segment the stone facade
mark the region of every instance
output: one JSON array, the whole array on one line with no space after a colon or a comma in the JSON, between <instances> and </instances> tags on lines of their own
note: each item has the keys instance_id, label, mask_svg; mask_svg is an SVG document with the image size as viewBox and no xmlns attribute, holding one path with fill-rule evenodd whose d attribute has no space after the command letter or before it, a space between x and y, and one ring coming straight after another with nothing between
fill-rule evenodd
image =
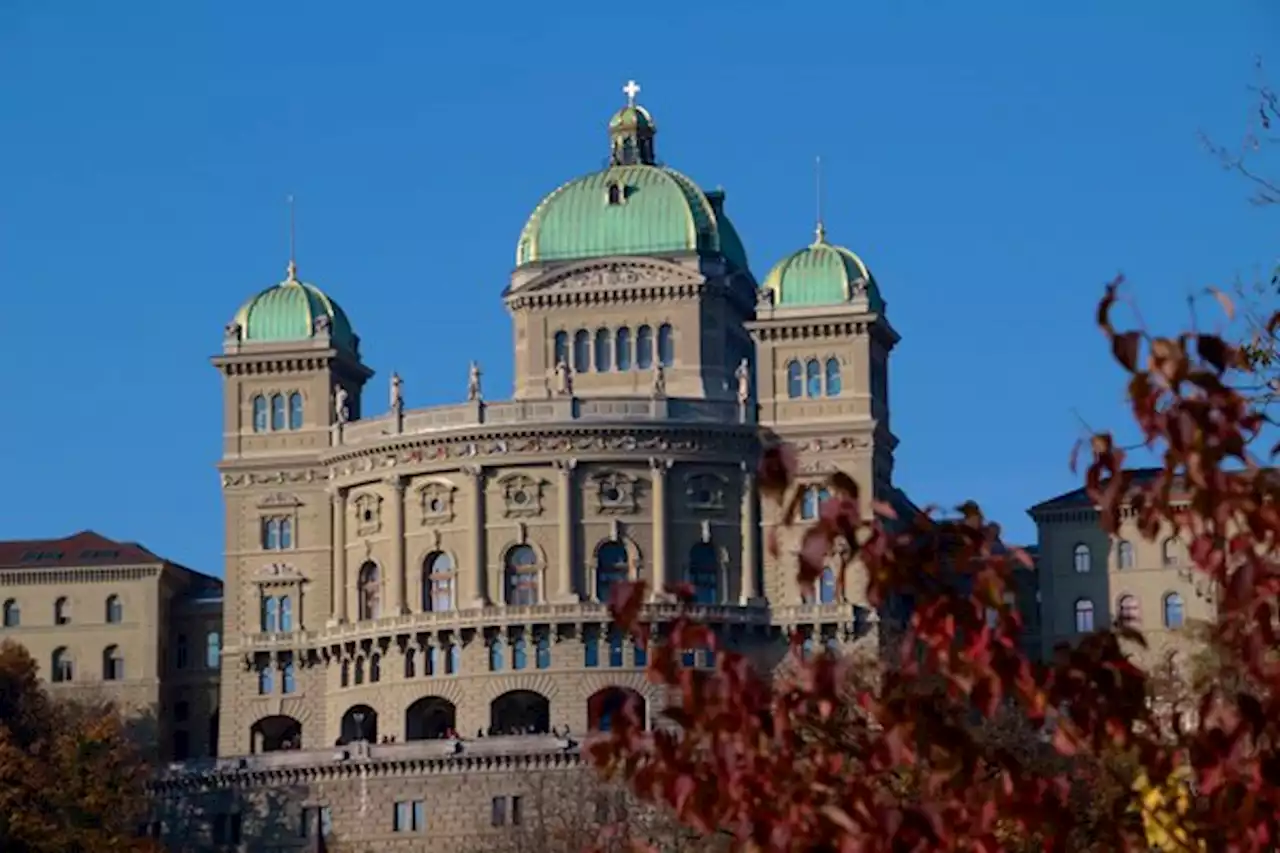
<instances>
[{"instance_id":1,"label":"stone facade","mask_svg":"<svg viewBox=\"0 0 1280 853\"><path fill-rule=\"evenodd\" d=\"M219 580L172 563L135 544L117 542L87 531L63 539L0 542L0 599L4 599L0 638L22 643L39 664L42 677L55 694L86 701L108 699L117 703L135 720L145 741L162 757L177 760L213 755L218 737L218 678L222 625L222 586Z\"/></svg>"}]
</instances>

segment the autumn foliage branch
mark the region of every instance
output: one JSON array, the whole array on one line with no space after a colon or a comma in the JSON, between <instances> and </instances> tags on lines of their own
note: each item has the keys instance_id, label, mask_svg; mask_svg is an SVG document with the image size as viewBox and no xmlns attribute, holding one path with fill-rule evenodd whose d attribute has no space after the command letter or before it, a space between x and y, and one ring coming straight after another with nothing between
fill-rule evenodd
<instances>
[{"instance_id":1,"label":"autumn foliage branch","mask_svg":"<svg viewBox=\"0 0 1280 853\"><path fill-rule=\"evenodd\" d=\"M1020 646L1021 619L1004 598L1029 555L1001 544L997 529L972 502L945 518L928 511L898 519L887 505L867 505L852 477L836 474L818 520L799 534L798 581L813 585L832 554L844 555L842 573L857 561L866 577L865 601L878 612L892 601L910 601L910 618L884 651L890 664L872 683L855 684L848 660L828 654L797 660L786 678L761 674L733 650L721 650L713 673L681 666L679 649L717 646L715 632L685 615L666 625L648 671L652 680L680 694L667 713L675 727L648 733L633 711L592 754L605 773L623 777L641 798L668 804L685 824L701 832L730 833L742 850L883 852L887 851L1106 850L1267 851L1280 847L1280 686L1276 477L1251 452L1267 421L1248 396L1232 386L1231 375L1249 367L1245 352L1220 336L1190 333L1168 338L1115 326L1118 281L1099 303L1098 325L1128 378L1128 398L1144 444L1162 460L1159 476L1137 480L1124 468L1125 453L1107 433L1092 437L1084 480L1104 530L1114 535L1129 516L1148 540L1172 532L1188 544L1196 572L1213 587L1217 618L1205 640L1245 677L1203 685L1193 698L1196 714L1168 715L1152 699L1158 678L1141 666L1142 634L1127 625L1089 635L1045 666L1033 665ZM783 444L766 449L758 476L764 498L777 503L784 528L795 528L799 496L795 452ZM645 636L643 584L634 584L614 598L614 617L622 627ZM991 737L1010 718L1022 736ZM676 586L671 593L689 602L691 589Z\"/></svg>"}]
</instances>

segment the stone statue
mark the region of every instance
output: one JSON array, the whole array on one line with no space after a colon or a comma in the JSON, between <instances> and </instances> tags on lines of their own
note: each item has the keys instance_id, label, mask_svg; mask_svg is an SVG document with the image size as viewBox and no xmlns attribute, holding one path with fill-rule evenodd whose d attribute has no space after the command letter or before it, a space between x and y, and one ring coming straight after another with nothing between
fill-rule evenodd
<instances>
[{"instance_id":1,"label":"stone statue","mask_svg":"<svg viewBox=\"0 0 1280 853\"><path fill-rule=\"evenodd\" d=\"M468 401L478 401L482 399L481 377L482 375L478 362L472 361L469 368L468 391L467 397Z\"/></svg>"},{"instance_id":2,"label":"stone statue","mask_svg":"<svg viewBox=\"0 0 1280 853\"><path fill-rule=\"evenodd\" d=\"M666 389L665 370L661 362L655 362L652 383L652 395L655 397L665 397Z\"/></svg>"},{"instance_id":3,"label":"stone statue","mask_svg":"<svg viewBox=\"0 0 1280 853\"><path fill-rule=\"evenodd\" d=\"M740 362L735 372L735 376L737 380L737 397L739 404L746 404L750 396L750 372L748 359L743 358Z\"/></svg>"},{"instance_id":4,"label":"stone statue","mask_svg":"<svg viewBox=\"0 0 1280 853\"><path fill-rule=\"evenodd\" d=\"M325 313L315 317L313 324L314 331L317 335L326 336L330 335L332 325L331 318Z\"/></svg>"},{"instance_id":5,"label":"stone statue","mask_svg":"<svg viewBox=\"0 0 1280 853\"><path fill-rule=\"evenodd\" d=\"M397 372L393 372L390 378L390 407L392 411L400 411L403 407L403 381Z\"/></svg>"},{"instance_id":6,"label":"stone statue","mask_svg":"<svg viewBox=\"0 0 1280 853\"><path fill-rule=\"evenodd\" d=\"M555 368L558 382L557 390L560 395L572 395L573 391L573 381L571 368L565 360L561 359L557 364Z\"/></svg>"},{"instance_id":7,"label":"stone statue","mask_svg":"<svg viewBox=\"0 0 1280 853\"><path fill-rule=\"evenodd\" d=\"M224 326L224 339L227 341L241 341L242 329L238 322L232 321Z\"/></svg>"},{"instance_id":8,"label":"stone statue","mask_svg":"<svg viewBox=\"0 0 1280 853\"><path fill-rule=\"evenodd\" d=\"M336 423L340 425L345 424L349 421L350 413L348 404L349 398L349 393L340 385L336 385L334 391L334 411Z\"/></svg>"},{"instance_id":9,"label":"stone statue","mask_svg":"<svg viewBox=\"0 0 1280 853\"><path fill-rule=\"evenodd\" d=\"M775 296L774 291L770 288L761 288L757 290L756 297L757 307L762 308L774 306Z\"/></svg>"}]
</instances>

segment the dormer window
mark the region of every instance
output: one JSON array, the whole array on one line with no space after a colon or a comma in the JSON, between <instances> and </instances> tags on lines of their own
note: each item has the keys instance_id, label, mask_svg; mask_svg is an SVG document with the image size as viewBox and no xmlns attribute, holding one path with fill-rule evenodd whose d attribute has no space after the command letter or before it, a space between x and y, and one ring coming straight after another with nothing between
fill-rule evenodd
<instances>
[{"instance_id":1,"label":"dormer window","mask_svg":"<svg viewBox=\"0 0 1280 853\"><path fill-rule=\"evenodd\" d=\"M625 202L626 195L624 187L617 183L611 183L608 187L607 195L608 199L608 204L611 206L619 205Z\"/></svg>"}]
</instances>

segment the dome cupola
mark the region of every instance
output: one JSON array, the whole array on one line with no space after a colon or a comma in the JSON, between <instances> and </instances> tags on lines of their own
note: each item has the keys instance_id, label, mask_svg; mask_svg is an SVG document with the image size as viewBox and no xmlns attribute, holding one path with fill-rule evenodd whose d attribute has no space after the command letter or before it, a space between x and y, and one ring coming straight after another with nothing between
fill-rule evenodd
<instances>
[{"instance_id":1,"label":"dome cupola","mask_svg":"<svg viewBox=\"0 0 1280 853\"><path fill-rule=\"evenodd\" d=\"M704 193L695 182L678 171L657 163L655 146L656 124L650 112L634 101L640 87L630 80L623 90L628 102L608 120L609 164L605 169L574 179L550 193L539 203L521 231L517 249L516 266L613 256L654 256L691 254L723 258L731 268L748 271L745 250L723 211L724 192Z\"/></svg>"},{"instance_id":2,"label":"dome cupola","mask_svg":"<svg viewBox=\"0 0 1280 853\"><path fill-rule=\"evenodd\" d=\"M827 241L825 227L819 221L813 243L785 258L774 266L765 278L762 288L770 293L774 305L780 307L817 307L864 303L867 310L880 314L884 309L884 302L874 278L862 259L852 251Z\"/></svg>"},{"instance_id":3,"label":"dome cupola","mask_svg":"<svg viewBox=\"0 0 1280 853\"><path fill-rule=\"evenodd\" d=\"M354 354L358 354L358 339L344 310L319 288L298 279L296 264L290 261L284 281L258 293L241 307L227 328L227 340L248 344L298 342L313 340L325 340Z\"/></svg>"}]
</instances>

